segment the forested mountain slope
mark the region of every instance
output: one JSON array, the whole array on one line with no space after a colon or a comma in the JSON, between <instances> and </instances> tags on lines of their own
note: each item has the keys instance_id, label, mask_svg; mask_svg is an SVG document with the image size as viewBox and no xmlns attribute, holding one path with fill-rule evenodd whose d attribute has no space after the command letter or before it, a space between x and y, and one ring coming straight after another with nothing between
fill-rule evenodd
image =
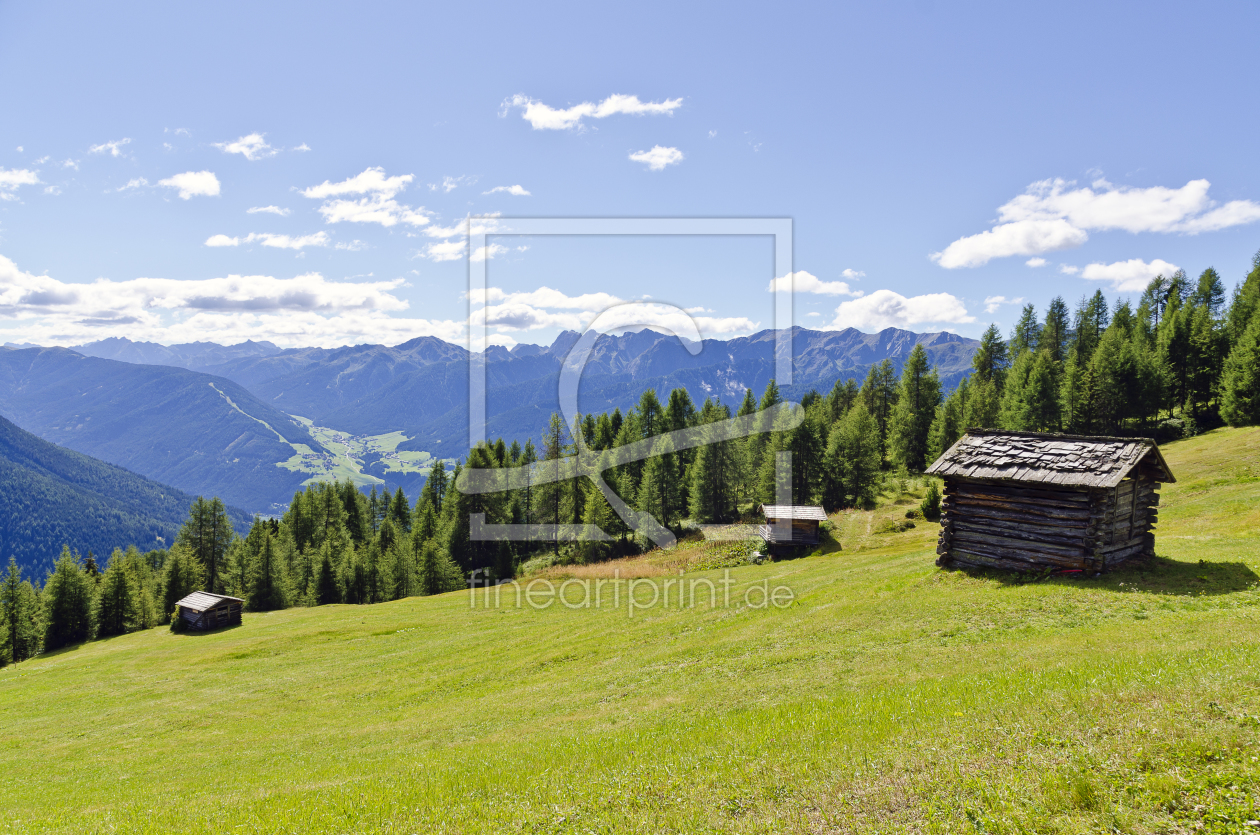
<instances>
[{"instance_id":1,"label":"forested mountain slope","mask_svg":"<svg viewBox=\"0 0 1260 835\"><path fill-rule=\"evenodd\" d=\"M0 349L0 412L23 428L44 438L193 494L221 497L226 503L254 511L267 510L272 503L290 497L306 476L276 466L294 455L294 445L315 444L305 428L232 381L175 367L134 364L83 356L66 348Z\"/></svg>"},{"instance_id":2,"label":"forested mountain slope","mask_svg":"<svg viewBox=\"0 0 1260 835\"><path fill-rule=\"evenodd\" d=\"M142 549L169 547L193 500L192 496L118 467L45 441L0 416L0 565L13 555L28 576L42 579L65 544L85 555L92 550L102 566L112 549L133 544ZM248 529L249 520L244 512L230 508L228 513L238 531Z\"/></svg>"}]
</instances>

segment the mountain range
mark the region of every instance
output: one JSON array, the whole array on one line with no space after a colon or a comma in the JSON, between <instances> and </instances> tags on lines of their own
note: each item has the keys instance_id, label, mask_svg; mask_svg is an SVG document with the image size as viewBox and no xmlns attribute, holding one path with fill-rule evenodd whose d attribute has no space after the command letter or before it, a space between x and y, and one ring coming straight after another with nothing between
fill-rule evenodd
<instances>
[{"instance_id":1,"label":"mountain range","mask_svg":"<svg viewBox=\"0 0 1260 835\"><path fill-rule=\"evenodd\" d=\"M286 501L307 479L350 476L360 483L417 490L433 459L457 460L468 450L468 350L433 337L421 337L396 346L282 349L265 341L226 346L203 342L168 346L116 338L67 348L10 348L0 351L0 411L28 431L192 493L215 495L251 511L265 512ZM697 402L713 396L735 408L748 388L759 396L775 372L773 330L729 340L705 339L694 357L677 338L646 329L599 337L583 372L578 405L584 413L631 407L647 387L666 397L672 388L685 387ZM892 328L873 334L793 328L793 385L781 387L786 398L797 399L813 387L825 393L835 382L852 376L860 382L872 365L888 358L899 371L915 344L922 344L947 390L968 374L977 342L951 333L920 334ZM485 352L487 437L521 440L538 437L558 403L558 384L562 362L580 335L568 330L549 345L492 346Z\"/></svg>"},{"instance_id":2,"label":"mountain range","mask_svg":"<svg viewBox=\"0 0 1260 835\"><path fill-rule=\"evenodd\" d=\"M101 569L113 549L135 545L143 550L170 546L194 499L187 494L86 455L52 444L0 417L0 565L13 556L28 575L41 579L50 570L64 544L85 556L94 551ZM229 507L229 516L238 531L248 530L249 519L243 511Z\"/></svg>"}]
</instances>

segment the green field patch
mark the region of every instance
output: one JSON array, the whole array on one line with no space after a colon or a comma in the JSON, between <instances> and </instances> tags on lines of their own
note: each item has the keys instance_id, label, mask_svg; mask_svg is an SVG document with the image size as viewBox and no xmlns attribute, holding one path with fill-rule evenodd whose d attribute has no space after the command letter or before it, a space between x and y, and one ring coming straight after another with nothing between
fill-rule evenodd
<instances>
[{"instance_id":1,"label":"green field patch","mask_svg":"<svg viewBox=\"0 0 1260 835\"><path fill-rule=\"evenodd\" d=\"M349 479L361 487L382 485L384 481L373 469L382 474L397 473L410 474L427 472L432 465L432 455L424 451L397 451L398 445L409 439L403 431L395 431L374 435L356 435L331 427L316 426L310 418L294 415L292 417L304 425L318 444L318 449L313 449L304 444L291 444L295 455L276 465L295 472L308 473L310 477L302 484L309 484L321 481Z\"/></svg>"}]
</instances>

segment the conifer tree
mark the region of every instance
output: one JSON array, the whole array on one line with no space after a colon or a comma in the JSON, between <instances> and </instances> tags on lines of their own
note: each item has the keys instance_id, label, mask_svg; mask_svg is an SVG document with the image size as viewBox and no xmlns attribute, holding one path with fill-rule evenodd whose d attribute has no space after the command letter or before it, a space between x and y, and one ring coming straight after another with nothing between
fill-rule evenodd
<instances>
[{"instance_id":1,"label":"conifer tree","mask_svg":"<svg viewBox=\"0 0 1260 835\"><path fill-rule=\"evenodd\" d=\"M184 545L177 543L169 552L163 570L163 575L160 585L162 592L161 622L168 622L175 611L177 602L191 593L205 588L205 570L196 555Z\"/></svg>"},{"instance_id":2,"label":"conifer tree","mask_svg":"<svg viewBox=\"0 0 1260 835\"><path fill-rule=\"evenodd\" d=\"M878 425L860 400L829 433L826 458L828 464L823 485L823 504L830 510L846 507L861 507L873 501L880 475L881 459Z\"/></svg>"},{"instance_id":3,"label":"conifer tree","mask_svg":"<svg viewBox=\"0 0 1260 835\"><path fill-rule=\"evenodd\" d=\"M1052 360L1060 364L1065 361L1069 347L1070 334L1069 312L1067 306L1062 297L1057 297L1051 301L1047 310L1045 321L1038 340L1038 347L1048 352Z\"/></svg>"},{"instance_id":4,"label":"conifer tree","mask_svg":"<svg viewBox=\"0 0 1260 835\"><path fill-rule=\"evenodd\" d=\"M729 417L729 409L706 400L701 416L702 423L706 425L706 444L698 449L690 474L689 513L694 522L707 523L731 521L737 517L736 471L738 466L733 441L716 440L714 433L708 426Z\"/></svg>"},{"instance_id":5,"label":"conifer tree","mask_svg":"<svg viewBox=\"0 0 1260 835\"><path fill-rule=\"evenodd\" d=\"M396 490L389 505L389 515L397 529L409 533L412 519L410 504L400 485Z\"/></svg>"},{"instance_id":6,"label":"conifer tree","mask_svg":"<svg viewBox=\"0 0 1260 835\"><path fill-rule=\"evenodd\" d=\"M96 584L84 573L77 556L72 554L68 547L63 546L60 557L45 583L43 595L45 631L43 645L46 652L88 640L91 634L91 620L92 600Z\"/></svg>"},{"instance_id":7,"label":"conifer tree","mask_svg":"<svg viewBox=\"0 0 1260 835\"><path fill-rule=\"evenodd\" d=\"M968 388L967 381L965 377L958 387L949 394L938 408L929 433L927 456L925 460L930 464L935 461L959 439L964 431L963 420L965 413L965 401Z\"/></svg>"},{"instance_id":8,"label":"conifer tree","mask_svg":"<svg viewBox=\"0 0 1260 835\"><path fill-rule=\"evenodd\" d=\"M1260 309L1260 250L1252 258L1252 269L1241 285L1236 288L1228 315L1227 329L1232 344L1238 341L1246 331L1255 312Z\"/></svg>"},{"instance_id":9,"label":"conifer tree","mask_svg":"<svg viewBox=\"0 0 1260 835\"><path fill-rule=\"evenodd\" d=\"M671 527L676 523L683 508L680 501L679 482L675 460L672 454L672 445L668 438L657 439L651 455L645 463L636 506L638 510L651 514L662 526Z\"/></svg>"},{"instance_id":10,"label":"conifer tree","mask_svg":"<svg viewBox=\"0 0 1260 835\"><path fill-rule=\"evenodd\" d=\"M997 428L1000 424L1001 397L998 387L994 382L978 378L973 384L969 385L968 396L965 404L962 425L963 429L978 428Z\"/></svg>"},{"instance_id":11,"label":"conifer tree","mask_svg":"<svg viewBox=\"0 0 1260 835\"><path fill-rule=\"evenodd\" d=\"M927 465L926 459L929 432L941 399L941 388L935 369L931 367L923 346L917 343L906 361L899 388L898 401L890 429L889 446L892 460L916 472L921 472Z\"/></svg>"},{"instance_id":12,"label":"conifer tree","mask_svg":"<svg viewBox=\"0 0 1260 835\"><path fill-rule=\"evenodd\" d=\"M830 423L840 420L856 402L860 389L859 384L850 376L842 383L838 378L827 400Z\"/></svg>"},{"instance_id":13,"label":"conifer tree","mask_svg":"<svg viewBox=\"0 0 1260 835\"><path fill-rule=\"evenodd\" d=\"M1191 304L1197 307L1205 307L1212 318L1219 318L1224 311L1226 295L1224 285L1217 271L1210 266L1199 277L1195 291L1192 297Z\"/></svg>"},{"instance_id":14,"label":"conifer tree","mask_svg":"<svg viewBox=\"0 0 1260 835\"><path fill-rule=\"evenodd\" d=\"M223 580L221 576L230 544L235 535L222 502L218 497L208 500L199 496L192 505L189 518L180 529L177 540L190 550L205 568L207 591L218 592L223 590Z\"/></svg>"},{"instance_id":15,"label":"conifer tree","mask_svg":"<svg viewBox=\"0 0 1260 835\"><path fill-rule=\"evenodd\" d=\"M872 366L862 387L860 394L869 414L874 418L879 429L882 457L888 458L888 437L894 411L897 404L899 393L897 376L890 360L886 359Z\"/></svg>"},{"instance_id":16,"label":"conifer tree","mask_svg":"<svg viewBox=\"0 0 1260 835\"><path fill-rule=\"evenodd\" d=\"M431 541L423 543L417 556L418 574L418 593L422 595L433 595L458 590L464 586L464 575L448 554Z\"/></svg>"},{"instance_id":17,"label":"conifer tree","mask_svg":"<svg viewBox=\"0 0 1260 835\"><path fill-rule=\"evenodd\" d=\"M1009 362L1007 345L1002 336L997 324L991 324L981 336L980 344L972 358L972 365L975 379L991 382L1000 391Z\"/></svg>"},{"instance_id":18,"label":"conifer tree","mask_svg":"<svg viewBox=\"0 0 1260 835\"><path fill-rule=\"evenodd\" d=\"M0 584L0 624L3 628L0 634L0 663L16 663L34 656L39 652L40 633L40 614L37 608L39 602L38 597L30 583L21 579L21 571L14 558L10 556L7 574Z\"/></svg>"},{"instance_id":19,"label":"conifer tree","mask_svg":"<svg viewBox=\"0 0 1260 835\"><path fill-rule=\"evenodd\" d=\"M1250 324L1234 345L1224 365L1221 381L1221 416L1231 427L1260 423L1260 306L1252 315Z\"/></svg>"},{"instance_id":20,"label":"conifer tree","mask_svg":"<svg viewBox=\"0 0 1260 835\"><path fill-rule=\"evenodd\" d=\"M257 555L252 562L247 597L247 603L252 611L271 611L286 608L289 604L289 584L285 565L274 538L268 529L264 534Z\"/></svg>"},{"instance_id":21,"label":"conifer tree","mask_svg":"<svg viewBox=\"0 0 1260 835\"><path fill-rule=\"evenodd\" d=\"M135 590L127 575L122 551L115 550L102 577L95 602L94 619L97 637L104 637L124 634L135 619L138 602L135 598Z\"/></svg>"},{"instance_id":22,"label":"conifer tree","mask_svg":"<svg viewBox=\"0 0 1260 835\"><path fill-rule=\"evenodd\" d=\"M1025 305L1022 309L1020 318L1013 329L1009 347L1010 356L1013 363L1024 352L1037 351L1041 328L1037 318L1035 306L1030 303Z\"/></svg>"},{"instance_id":23,"label":"conifer tree","mask_svg":"<svg viewBox=\"0 0 1260 835\"><path fill-rule=\"evenodd\" d=\"M427 501L433 509L434 513L440 515L442 511L445 498L449 484L448 476L444 464L441 460L435 459L431 467L420 496L417 506L421 503ZM527 444L527 448L531 445Z\"/></svg>"},{"instance_id":24,"label":"conifer tree","mask_svg":"<svg viewBox=\"0 0 1260 835\"><path fill-rule=\"evenodd\" d=\"M331 542L326 542L321 546L313 579L314 585L311 596L313 605L323 605L341 602L341 595L333 562Z\"/></svg>"}]
</instances>

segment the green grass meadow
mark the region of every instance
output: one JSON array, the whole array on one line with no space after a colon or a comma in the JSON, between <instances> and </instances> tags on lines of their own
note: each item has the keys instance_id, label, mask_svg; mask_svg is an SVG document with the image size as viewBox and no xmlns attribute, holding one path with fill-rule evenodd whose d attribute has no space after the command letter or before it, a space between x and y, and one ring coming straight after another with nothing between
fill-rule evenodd
<instances>
[{"instance_id":1,"label":"green grass meadow","mask_svg":"<svg viewBox=\"0 0 1260 835\"><path fill-rule=\"evenodd\" d=\"M891 534L874 533L884 519L902 518L916 495L885 496L879 509L833 516L842 551L732 570L731 605L660 606L630 614L626 608L515 607L508 591L495 609L463 592L369 606L335 606L246 615L242 627L199 636L153 630L82 645L0 670L0 833L348 833L983 832L1260 833L1260 428L1220 430L1162 448L1179 482L1163 489L1156 561L1095 579L1041 579L944 571L934 567L935 524ZM795 601L783 608L741 606L751 585L791 587Z\"/></svg>"}]
</instances>

